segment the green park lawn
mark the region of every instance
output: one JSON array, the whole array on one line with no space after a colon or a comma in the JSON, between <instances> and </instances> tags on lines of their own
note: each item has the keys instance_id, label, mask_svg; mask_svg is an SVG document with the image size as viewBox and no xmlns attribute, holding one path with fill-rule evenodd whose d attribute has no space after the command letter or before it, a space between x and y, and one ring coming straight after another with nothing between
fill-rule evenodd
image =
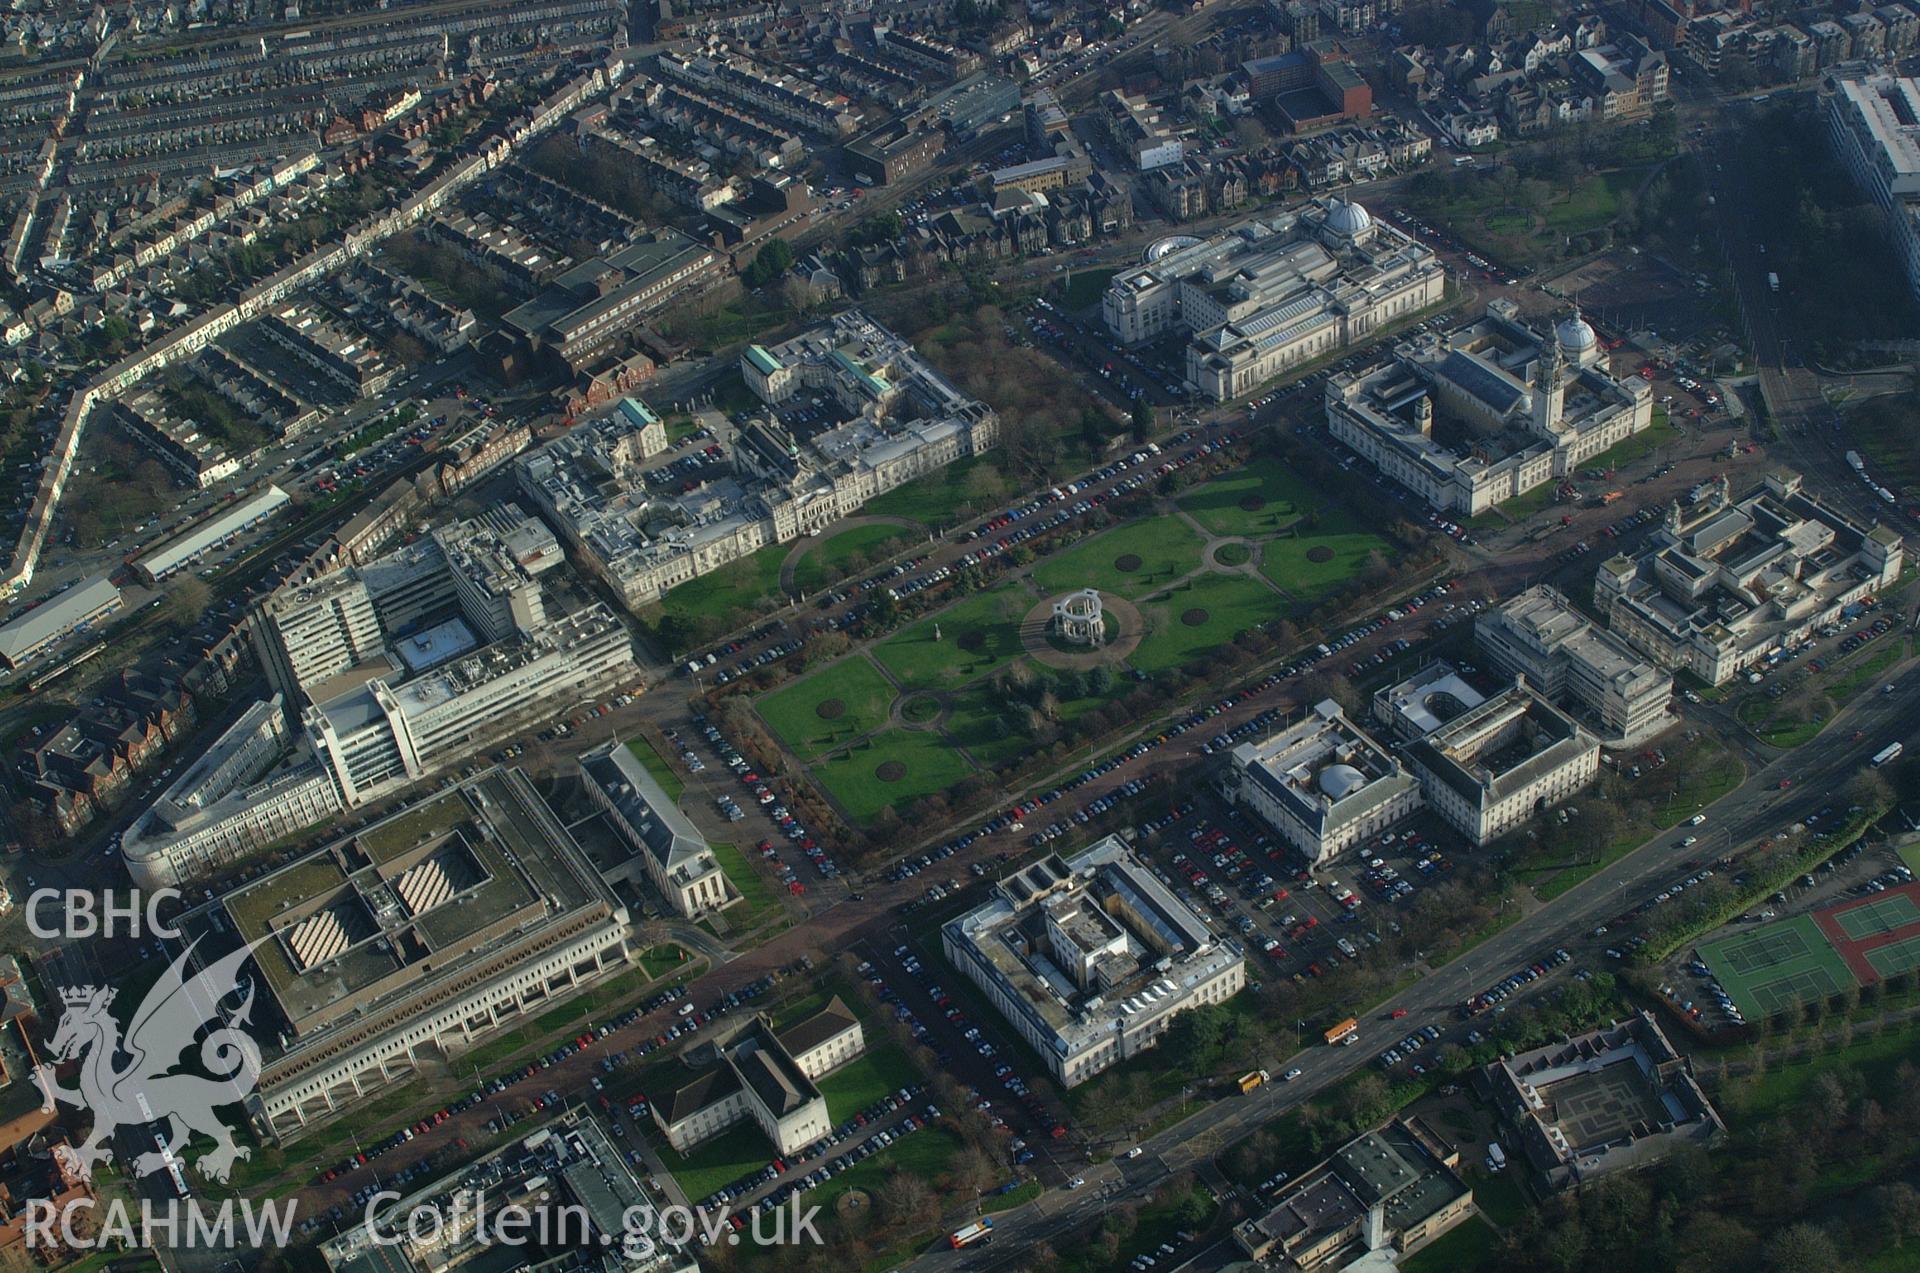
<instances>
[{"instance_id":1,"label":"green park lawn","mask_svg":"<svg viewBox=\"0 0 1920 1273\"><path fill-rule=\"evenodd\" d=\"M885 725L897 691L863 655L854 655L765 696L756 704L759 714L797 757L810 760Z\"/></svg>"},{"instance_id":2,"label":"green park lawn","mask_svg":"<svg viewBox=\"0 0 1920 1273\"><path fill-rule=\"evenodd\" d=\"M883 810L892 807L899 813L917 799L950 788L974 772L963 757L939 733L895 728L879 731L847 750L810 766L815 780L837 801L850 819L864 825L872 822ZM905 767L902 776L891 782L879 776L880 767L891 762Z\"/></svg>"},{"instance_id":3,"label":"green park lawn","mask_svg":"<svg viewBox=\"0 0 1920 1273\"><path fill-rule=\"evenodd\" d=\"M1065 307L1070 310L1075 310L1099 303L1117 270L1110 268L1095 268L1075 271L1070 274L1065 287Z\"/></svg>"},{"instance_id":4,"label":"green park lawn","mask_svg":"<svg viewBox=\"0 0 1920 1273\"><path fill-rule=\"evenodd\" d=\"M1178 505L1215 536L1258 539L1287 529L1307 507L1324 502L1313 499L1311 490L1277 459L1267 456L1257 456L1238 470L1208 482L1180 497Z\"/></svg>"},{"instance_id":5,"label":"green park lawn","mask_svg":"<svg viewBox=\"0 0 1920 1273\"><path fill-rule=\"evenodd\" d=\"M998 734L994 723L1007 711L1007 704L987 685L976 685L957 693L951 701L949 714L944 728L947 736L983 767L996 768L1016 758L1029 747L1029 739L1017 730L1004 736Z\"/></svg>"},{"instance_id":6,"label":"green park lawn","mask_svg":"<svg viewBox=\"0 0 1920 1273\"><path fill-rule=\"evenodd\" d=\"M1150 631L1128 660L1142 671L1155 672L1183 666L1199 659L1240 632L1281 614L1285 601L1257 581L1243 576L1202 575L1171 593L1141 606ZM1196 622L1190 624L1185 617L1191 613Z\"/></svg>"},{"instance_id":7,"label":"green park lawn","mask_svg":"<svg viewBox=\"0 0 1920 1273\"><path fill-rule=\"evenodd\" d=\"M1011 661L1022 650L1019 625L1034 601L1012 584L968 596L934 616L911 625L875 646L873 655L905 689L945 690L976 679Z\"/></svg>"},{"instance_id":8,"label":"green park lawn","mask_svg":"<svg viewBox=\"0 0 1920 1273\"><path fill-rule=\"evenodd\" d=\"M736 927L752 927L776 902L764 877L756 871L743 852L735 845L725 842L710 842L715 859L742 900L728 912L729 922Z\"/></svg>"},{"instance_id":9,"label":"green park lawn","mask_svg":"<svg viewBox=\"0 0 1920 1273\"><path fill-rule=\"evenodd\" d=\"M1091 586L1129 598L1142 597L1199 567L1203 540L1190 527L1174 517L1159 517L1131 523L1083 541L1035 567L1033 577L1042 587L1060 594ZM1117 562L1137 557L1139 564L1131 570L1122 570Z\"/></svg>"},{"instance_id":10,"label":"green park lawn","mask_svg":"<svg viewBox=\"0 0 1920 1273\"><path fill-rule=\"evenodd\" d=\"M940 1124L927 1126L853 1166L806 1195L806 1205L819 1205L829 1215L836 1200L851 1190L859 1189L872 1196L895 1171L937 1185L938 1179L950 1171L953 1160L964 1146L957 1135Z\"/></svg>"},{"instance_id":11,"label":"green park lawn","mask_svg":"<svg viewBox=\"0 0 1920 1273\"><path fill-rule=\"evenodd\" d=\"M854 1060L816 1081L816 1085L827 1100L830 1118L837 1126L875 1102L904 1088L924 1081L924 1077L896 1044L882 1042Z\"/></svg>"},{"instance_id":12,"label":"green park lawn","mask_svg":"<svg viewBox=\"0 0 1920 1273\"><path fill-rule=\"evenodd\" d=\"M1370 555L1376 551L1391 557L1391 545L1383 539L1363 530L1343 516L1323 516L1319 527L1306 534L1267 541L1262 547L1261 573L1298 599L1312 601L1363 571ZM1312 561L1317 546L1332 550L1332 557L1325 561ZM1333 529L1330 523L1348 523L1352 529Z\"/></svg>"},{"instance_id":13,"label":"green park lawn","mask_svg":"<svg viewBox=\"0 0 1920 1273\"><path fill-rule=\"evenodd\" d=\"M1402 1273L1469 1273L1489 1266L1498 1236L1486 1220L1476 1216L1471 1216L1461 1224L1399 1262Z\"/></svg>"},{"instance_id":14,"label":"green park lawn","mask_svg":"<svg viewBox=\"0 0 1920 1273\"><path fill-rule=\"evenodd\" d=\"M660 609L663 615L678 615L689 621L711 618L724 618L735 612L745 615L757 610L779 595L780 567L790 547L786 544L771 544L746 557L669 590L661 600Z\"/></svg>"},{"instance_id":15,"label":"green park lawn","mask_svg":"<svg viewBox=\"0 0 1920 1273\"><path fill-rule=\"evenodd\" d=\"M1564 233L1581 233L1608 225L1619 215L1622 197L1636 188L1646 175L1640 168L1604 172L1597 180L1591 179L1575 183L1564 200L1549 204L1545 211L1545 221L1549 228Z\"/></svg>"},{"instance_id":16,"label":"green park lawn","mask_svg":"<svg viewBox=\"0 0 1920 1273\"><path fill-rule=\"evenodd\" d=\"M962 458L929 475L888 491L865 504L861 510L864 515L904 517L937 527L948 527L968 516L980 514L1007 495L1008 483L999 470L980 455Z\"/></svg>"},{"instance_id":17,"label":"green park lawn","mask_svg":"<svg viewBox=\"0 0 1920 1273\"><path fill-rule=\"evenodd\" d=\"M852 528L830 537L807 552L795 566L794 585L804 593L814 592L849 574L849 563L858 558L869 564L883 560L897 550L905 541L918 537L912 529L890 524L870 524Z\"/></svg>"},{"instance_id":18,"label":"green park lawn","mask_svg":"<svg viewBox=\"0 0 1920 1273\"><path fill-rule=\"evenodd\" d=\"M698 1203L714 1192L767 1165L772 1156L765 1133L755 1123L748 1121L734 1126L715 1138L695 1146L684 1156L661 1141L655 1142L660 1158L692 1203Z\"/></svg>"}]
</instances>

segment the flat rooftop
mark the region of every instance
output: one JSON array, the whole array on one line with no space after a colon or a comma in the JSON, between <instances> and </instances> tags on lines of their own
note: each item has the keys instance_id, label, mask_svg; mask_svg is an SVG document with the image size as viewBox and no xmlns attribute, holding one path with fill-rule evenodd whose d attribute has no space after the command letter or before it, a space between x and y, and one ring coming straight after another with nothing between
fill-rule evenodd
<instances>
[{"instance_id":1,"label":"flat rooftop","mask_svg":"<svg viewBox=\"0 0 1920 1273\"><path fill-rule=\"evenodd\" d=\"M495 769L443 791L225 894L209 905L212 928L256 945L254 959L288 1025L297 1035L318 1028L347 1013L354 1004L405 992L430 973L449 971L517 938L524 930L610 896L597 888L576 847L542 819L538 795L518 773Z\"/></svg>"}]
</instances>

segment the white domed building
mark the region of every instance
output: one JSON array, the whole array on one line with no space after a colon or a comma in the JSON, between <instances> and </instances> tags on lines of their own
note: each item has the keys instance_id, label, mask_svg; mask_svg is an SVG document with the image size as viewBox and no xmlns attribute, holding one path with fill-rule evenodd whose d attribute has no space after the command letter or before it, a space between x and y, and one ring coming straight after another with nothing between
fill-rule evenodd
<instances>
[{"instance_id":1,"label":"white domed building","mask_svg":"<svg viewBox=\"0 0 1920 1273\"><path fill-rule=\"evenodd\" d=\"M1176 235L1139 266L1116 273L1102 298L1102 317L1111 336L1127 346L1185 336L1185 381L1199 395L1219 402L1242 396L1298 367L1372 338L1445 299L1445 268L1433 250L1350 199L1333 198L1237 223L1195 243Z\"/></svg>"},{"instance_id":2,"label":"white domed building","mask_svg":"<svg viewBox=\"0 0 1920 1273\"><path fill-rule=\"evenodd\" d=\"M1336 197L1329 203L1323 223L1326 234L1338 245L1345 246L1361 245L1373 236L1374 222L1372 216L1364 206L1356 202Z\"/></svg>"},{"instance_id":3,"label":"white domed building","mask_svg":"<svg viewBox=\"0 0 1920 1273\"><path fill-rule=\"evenodd\" d=\"M1329 434L1438 510L1472 516L1567 475L1652 424L1654 400L1651 384L1637 375L1616 376L1594 328L1575 311L1546 322L1527 322L1511 300L1491 301L1483 318L1443 332L1411 337L1373 367L1332 377L1327 402ZM1450 444L1435 435L1434 420L1445 416L1455 436L1471 436L1471 447Z\"/></svg>"},{"instance_id":4,"label":"white domed building","mask_svg":"<svg viewBox=\"0 0 1920 1273\"><path fill-rule=\"evenodd\" d=\"M1350 721L1336 703L1326 699L1304 719L1267 738L1237 746L1231 753L1232 768L1224 781L1235 800L1253 810L1282 837L1317 864L1362 843L1422 805L1420 785L1397 757Z\"/></svg>"},{"instance_id":5,"label":"white domed building","mask_svg":"<svg viewBox=\"0 0 1920 1273\"><path fill-rule=\"evenodd\" d=\"M1554 331L1555 339L1565 360L1574 366L1589 367L1599 362L1603 353L1596 332L1576 310L1556 324Z\"/></svg>"}]
</instances>

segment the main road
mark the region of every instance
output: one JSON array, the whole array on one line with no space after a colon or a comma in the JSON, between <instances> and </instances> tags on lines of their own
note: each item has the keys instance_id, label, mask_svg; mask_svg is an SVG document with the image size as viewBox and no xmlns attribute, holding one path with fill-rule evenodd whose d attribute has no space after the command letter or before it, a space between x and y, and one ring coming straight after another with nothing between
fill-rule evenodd
<instances>
[{"instance_id":1,"label":"main road","mask_svg":"<svg viewBox=\"0 0 1920 1273\"><path fill-rule=\"evenodd\" d=\"M908 1266L926 1273L993 1267L1014 1250L1049 1241L1097 1219L1116 1201L1144 1196L1170 1175L1200 1166L1236 1140L1327 1089L1378 1053L1363 1021L1363 1043L1354 1047L1311 1047L1291 1058L1275 1058L1268 1069L1301 1068L1302 1076L1209 1105L1145 1142L1139 1159L1117 1159L1084 1172L1086 1188L1045 1194L1030 1207L996 1216L992 1254L936 1249ZM1724 857L1778 832L1837 797L1848 778L1867 767L1868 758L1889 741L1920 742L1920 677L1911 676L1912 659L1890 673L1893 693L1869 690L1831 721L1818 746L1807 746L1764 767L1711 807L1696 851ZM1384 1004L1368 1022L1404 1008L1408 1016L1392 1023L1392 1039L1428 1024L1447 1026L1465 999L1558 946L1599 945L1592 931L1642 901L1680 871L1677 831L1659 836Z\"/></svg>"}]
</instances>

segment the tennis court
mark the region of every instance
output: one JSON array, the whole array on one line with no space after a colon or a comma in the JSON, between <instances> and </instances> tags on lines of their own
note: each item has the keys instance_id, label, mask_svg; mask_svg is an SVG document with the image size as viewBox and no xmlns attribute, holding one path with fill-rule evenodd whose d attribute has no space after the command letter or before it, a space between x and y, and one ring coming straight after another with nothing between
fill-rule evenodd
<instances>
[{"instance_id":1,"label":"tennis court","mask_svg":"<svg viewBox=\"0 0 1920 1273\"><path fill-rule=\"evenodd\" d=\"M1920 883L1906 883L1862 899L1853 899L1814 913L1816 923L1862 986L1920 965L1920 903Z\"/></svg>"},{"instance_id":2,"label":"tennis court","mask_svg":"<svg viewBox=\"0 0 1920 1273\"><path fill-rule=\"evenodd\" d=\"M1835 914L1835 921L1847 938L1858 942L1920 924L1920 905L1906 893L1890 893L1876 896L1863 903Z\"/></svg>"},{"instance_id":3,"label":"tennis court","mask_svg":"<svg viewBox=\"0 0 1920 1273\"><path fill-rule=\"evenodd\" d=\"M1915 935L1865 951L1865 958L1876 973L1883 978L1920 968L1920 935Z\"/></svg>"},{"instance_id":4,"label":"tennis court","mask_svg":"<svg viewBox=\"0 0 1920 1273\"><path fill-rule=\"evenodd\" d=\"M1699 947L1699 955L1743 1013L1750 1017L1770 1017L1788 1006L1837 993L1855 981L1849 967L1810 916L1798 916Z\"/></svg>"}]
</instances>

